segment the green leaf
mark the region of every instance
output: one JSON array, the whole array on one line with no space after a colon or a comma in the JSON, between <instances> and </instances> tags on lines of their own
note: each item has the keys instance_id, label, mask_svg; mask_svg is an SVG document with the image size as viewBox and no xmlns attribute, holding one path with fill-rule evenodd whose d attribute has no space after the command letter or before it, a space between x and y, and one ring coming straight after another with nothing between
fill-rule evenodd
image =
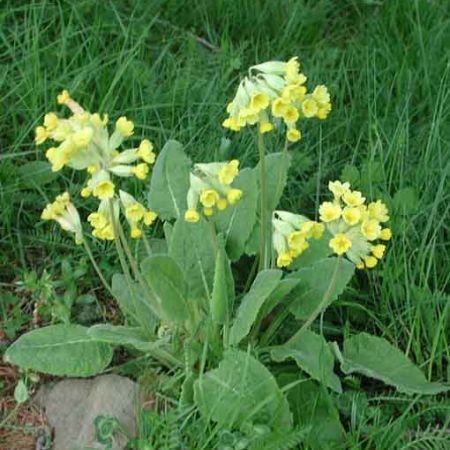
<instances>
[{"instance_id":1,"label":"green leaf","mask_svg":"<svg viewBox=\"0 0 450 450\"><path fill-rule=\"evenodd\" d=\"M189 294L191 298L197 298L202 297L209 300L212 290L215 267L216 250L217 245L213 227L206 220L202 218L196 223L190 223L181 218L176 221L172 233L169 245L169 254L178 264L182 270L189 286Z\"/></svg>"},{"instance_id":2,"label":"green leaf","mask_svg":"<svg viewBox=\"0 0 450 450\"><path fill-rule=\"evenodd\" d=\"M359 186L360 182L360 174L358 168L352 165L348 164L346 164L341 172L340 180L343 182L348 182L353 188L357 188Z\"/></svg>"},{"instance_id":3,"label":"green leaf","mask_svg":"<svg viewBox=\"0 0 450 450\"><path fill-rule=\"evenodd\" d=\"M290 413L286 399L277 384L273 376L266 367L249 354L238 350L228 350L218 368L201 375L194 383L194 399L202 415L207 419L217 422L219 426L231 428L235 424L241 424L251 420L255 423L264 424L289 428L291 424Z\"/></svg>"},{"instance_id":4,"label":"green leaf","mask_svg":"<svg viewBox=\"0 0 450 450\"><path fill-rule=\"evenodd\" d=\"M233 276L229 260L226 253L223 242L220 242L216 259L214 279L213 290L210 299L210 310L213 321L218 324L223 324L228 322L234 301L235 297L235 289Z\"/></svg>"},{"instance_id":5,"label":"green leaf","mask_svg":"<svg viewBox=\"0 0 450 450\"><path fill-rule=\"evenodd\" d=\"M152 334L159 320L159 319L153 311L150 303L138 282L131 282L130 287L124 274L114 274L112 278L112 290L114 297L117 301L123 313L132 318L135 322L140 324Z\"/></svg>"},{"instance_id":6,"label":"green leaf","mask_svg":"<svg viewBox=\"0 0 450 450\"><path fill-rule=\"evenodd\" d=\"M326 389L313 380L305 380L287 390L286 394L294 419L295 426L310 427L305 447L317 450L323 450L340 449L345 448L345 434L344 429L340 421L338 411ZM287 373L283 373L280 377L279 381L282 386L298 381L300 376Z\"/></svg>"},{"instance_id":7,"label":"green leaf","mask_svg":"<svg viewBox=\"0 0 450 450\"><path fill-rule=\"evenodd\" d=\"M117 346L131 346L141 351L145 351L153 345L140 327L115 326L107 324L99 324L93 326L88 329L87 333L93 340L106 343Z\"/></svg>"},{"instance_id":8,"label":"green leaf","mask_svg":"<svg viewBox=\"0 0 450 450\"><path fill-rule=\"evenodd\" d=\"M103 371L111 361L112 351L109 345L92 340L87 332L87 328L79 325L54 325L37 329L23 335L9 347L5 354L5 361L23 368L58 376L86 377L95 375Z\"/></svg>"},{"instance_id":9,"label":"green leaf","mask_svg":"<svg viewBox=\"0 0 450 450\"><path fill-rule=\"evenodd\" d=\"M342 388L339 379L333 371L334 363L334 355L323 336L317 334L309 330L305 330L300 333L295 334L289 341L271 351L272 359L278 362L283 361L289 358L293 358L299 367L316 380L322 383L337 392L342 394Z\"/></svg>"},{"instance_id":10,"label":"green leaf","mask_svg":"<svg viewBox=\"0 0 450 450\"><path fill-rule=\"evenodd\" d=\"M27 401L29 397L27 388L25 383L23 380L19 380L14 390L14 397L15 401L19 404L21 404Z\"/></svg>"},{"instance_id":11,"label":"green leaf","mask_svg":"<svg viewBox=\"0 0 450 450\"><path fill-rule=\"evenodd\" d=\"M149 196L149 207L159 215L164 220L181 217L187 208L186 196L189 188L189 183L190 161L183 150L183 146L178 142L174 140L169 140L165 145L158 157L152 173Z\"/></svg>"},{"instance_id":12,"label":"green leaf","mask_svg":"<svg viewBox=\"0 0 450 450\"><path fill-rule=\"evenodd\" d=\"M277 286L282 276L282 270L270 269L259 272L248 293L243 298L240 305L235 319L230 331L229 341L231 345L238 344L248 334L258 315L258 313L264 302Z\"/></svg>"},{"instance_id":13,"label":"green leaf","mask_svg":"<svg viewBox=\"0 0 450 450\"><path fill-rule=\"evenodd\" d=\"M395 387L400 392L407 394L419 394L432 395L450 390L450 386L445 386L436 382L428 382L421 370L410 361L400 350L389 343L386 339L365 333L360 333L344 341L344 348L343 355L340 355L342 371L347 374L356 372L382 381L387 384Z\"/></svg>"},{"instance_id":14,"label":"green leaf","mask_svg":"<svg viewBox=\"0 0 450 450\"><path fill-rule=\"evenodd\" d=\"M414 214L417 210L419 205L419 201L416 190L412 187L406 187L396 192L393 199L393 208L397 214L406 215Z\"/></svg>"},{"instance_id":15,"label":"green leaf","mask_svg":"<svg viewBox=\"0 0 450 450\"><path fill-rule=\"evenodd\" d=\"M173 258L167 255L153 255L146 258L141 265L141 271L144 278L148 284L152 295L154 299L159 306L161 314L166 321L173 322L184 322L188 316L187 299L188 286L186 282L182 271Z\"/></svg>"},{"instance_id":16,"label":"green leaf","mask_svg":"<svg viewBox=\"0 0 450 450\"><path fill-rule=\"evenodd\" d=\"M289 278L300 279L299 285L289 294L289 298L292 302L290 306L290 310L298 319L307 320L322 303L321 311L327 308L344 290L351 278L354 272L354 265L345 259L334 257L329 258L317 261L314 265L299 270L290 274Z\"/></svg>"},{"instance_id":17,"label":"green leaf","mask_svg":"<svg viewBox=\"0 0 450 450\"><path fill-rule=\"evenodd\" d=\"M242 190L244 196L234 206L230 206L223 211L218 212L212 217L216 225L218 232L222 233L225 239L228 254L231 260L235 261L243 254L246 242L252 230L256 220L257 202L257 183L254 171L250 169L245 169L241 171L233 184L234 187Z\"/></svg>"},{"instance_id":18,"label":"green leaf","mask_svg":"<svg viewBox=\"0 0 450 450\"><path fill-rule=\"evenodd\" d=\"M58 177L58 175L56 172L52 172L51 167L47 162L43 161L32 161L21 165L18 170L18 172L24 187L29 188L40 187L50 183Z\"/></svg>"},{"instance_id":19,"label":"green leaf","mask_svg":"<svg viewBox=\"0 0 450 450\"><path fill-rule=\"evenodd\" d=\"M283 301L294 288L298 285L300 281L296 279L292 278L286 278L281 280L273 291L269 296L265 302L263 306L263 316L267 315L279 304Z\"/></svg>"},{"instance_id":20,"label":"green leaf","mask_svg":"<svg viewBox=\"0 0 450 450\"><path fill-rule=\"evenodd\" d=\"M290 270L295 270L308 267L313 265L320 260L327 258L332 252L329 246L329 235L326 231L321 239L317 240L313 239L309 240L309 246L302 254L295 258L291 265L289 267Z\"/></svg>"}]
</instances>

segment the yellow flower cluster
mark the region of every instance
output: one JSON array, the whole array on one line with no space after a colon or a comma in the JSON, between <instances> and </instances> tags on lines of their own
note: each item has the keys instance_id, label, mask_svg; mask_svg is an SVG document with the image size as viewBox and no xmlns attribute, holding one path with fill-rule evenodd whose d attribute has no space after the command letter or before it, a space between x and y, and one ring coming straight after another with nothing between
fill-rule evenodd
<instances>
[{"instance_id":1,"label":"yellow flower cluster","mask_svg":"<svg viewBox=\"0 0 450 450\"><path fill-rule=\"evenodd\" d=\"M345 255L359 268L373 268L383 256L386 248L385 244L375 243L376 240L389 241L392 235L390 228L383 228L382 224L389 220L388 210L385 204L380 200L367 204L361 192L352 190L348 182L333 181L329 183L329 189L334 197L333 201L327 201L322 203L319 209L320 219L326 226L328 230L333 236L329 243L330 248L338 255Z\"/></svg>"},{"instance_id":2,"label":"yellow flower cluster","mask_svg":"<svg viewBox=\"0 0 450 450\"><path fill-rule=\"evenodd\" d=\"M42 212L41 217L44 220L54 220L65 230L75 234L75 242L79 245L82 241L82 228L79 214L76 208L70 201L70 196L68 192L64 192L63 194L58 195L53 203L49 203Z\"/></svg>"},{"instance_id":3,"label":"yellow flower cluster","mask_svg":"<svg viewBox=\"0 0 450 450\"><path fill-rule=\"evenodd\" d=\"M197 222L200 216L197 210L200 202L204 216L212 216L216 210L221 211L225 209L230 205L234 205L242 196L242 191L231 186L239 172L239 160L231 160L233 161L218 163L196 164L193 171L190 175L190 187L187 196L188 209L185 213L185 220L189 222Z\"/></svg>"},{"instance_id":4,"label":"yellow flower cluster","mask_svg":"<svg viewBox=\"0 0 450 450\"><path fill-rule=\"evenodd\" d=\"M115 186L110 175L122 177L134 176L141 180L145 179L149 172L149 165L154 163L155 159L152 142L143 139L138 148L130 148L119 153L118 148L126 138L132 135L134 130L134 123L123 116L116 121L114 132L110 136L107 129L108 116L87 112L64 90L57 98L59 104L65 105L71 110L72 114L68 119L59 117L54 112L46 113L43 126L38 126L35 131L35 142L39 145L51 138L60 145L51 147L46 152L46 156L52 166L52 171L58 171L67 166L77 170L86 170L90 176L86 186L81 193L84 198L93 195L101 200L113 198Z\"/></svg>"},{"instance_id":5,"label":"yellow flower cluster","mask_svg":"<svg viewBox=\"0 0 450 450\"><path fill-rule=\"evenodd\" d=\"M68 118L59 118L53 111L45 115L43 124L35 129L35 142L39 145L50 139L60 144L56 147L50 147L45 154L55 172L66 166L76 170L86 170L88 177L86 185L81 191L81 197L88 197L92 195L100 200L98 211L89 215L88 221L93 228L93 236L101 239L110 240L114 239L114 231L110 215L111 203L117 220L119 213L119 204L115 194L115 187L112 176L125 177L134 176L143 181L149 173L149 166L154 163L156 158L152 143L146 139L142 140L139 147L126 149L122 151L117 150L127 138L134 133L134 123L123 116L116 121L113 133L109 134L107 129L108 115L101 116L97 113L92 114L86 111L64 90L57 97L58 104L67 106L73 114ZM119 195L125 216L131 228L131 236L135 238L140 237L142 233L138 223L149 225L156 219L156 214L147 210L130 195L120 190ZM61 201L47 206L42 215L43 219L53 218L59 222L63 228L68 229L66 223L62 222L61 215L51 216L55 211L59 211ZM81 229L78 213L76 213L77 225ZM66 208L72 213L73 205L69 204Z\"/></svg>"},{"instance_id":6,"label":"yellow flower cluster","mask_svg":"<svg viewBox=\"0 0 450 450\"><path fill-rule=\"evenodd\" d=\"M277 254L277 261L276 263L278 267L286 267L290 265L296 257L303 253L309 246L308 240L312 238L319 239L322 237L324 230L324 225L320 223L310 220L306 217L285 211L274 211L272 218L272 236L273 246Z\"/></svg>"},{"instance_id":7,"label":"yellow flower cluster","mask_svg":"<svg viewBox=\"0 0 450 450\"><path fill-rule=\"evenodd\" d=\"M305 85L307 78L300 70L300 65L296 56L286 62L278 61L271 61L250 67L249 76L242 80L234 98L227 106L228 116L223 123L224 127L237 132L244 126L258 124L259 133L268 133L283 122L287 128L286 137L289 142L297 142L301 137L301 133L297 126L297 122L301 119L308 119L313 118L326 119L331 110L330 94L324 85L318 86L309 94Z\"/></svg>"}]
</instances>

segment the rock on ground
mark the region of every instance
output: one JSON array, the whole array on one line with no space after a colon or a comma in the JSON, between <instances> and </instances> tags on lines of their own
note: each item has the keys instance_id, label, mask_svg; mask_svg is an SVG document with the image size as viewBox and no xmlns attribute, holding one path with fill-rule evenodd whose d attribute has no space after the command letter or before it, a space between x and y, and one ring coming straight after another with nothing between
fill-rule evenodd
<instances>
[{"instance_id":1,"label":"rock on ground","mask_svg":"<svg viewBox=\"0 0 450 450\"><path fill-rule=\"evenodd\" d=\"M68 450L103 449L104 447L96 441L94 421L97 416L104 415L111 416L117 419L130 437L134 436L136 432L136 419L138 392L138 385L130 379L116 375L104 375L89 379L68 379L58 382L52 386L47 385L40 389L35 399L45 411L50 425L54 431L54 443L53 450ZM111 450L121 450L125 448L128 439L121 434L116 434Z\"/></svg>"}]
</instances>

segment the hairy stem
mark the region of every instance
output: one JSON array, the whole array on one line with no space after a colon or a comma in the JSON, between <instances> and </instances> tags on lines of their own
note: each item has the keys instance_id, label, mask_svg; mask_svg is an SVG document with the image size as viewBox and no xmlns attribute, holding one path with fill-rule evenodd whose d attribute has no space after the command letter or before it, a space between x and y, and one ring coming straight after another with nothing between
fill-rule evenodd
<instances>
[{"instance_id":1,"label":"hairy stem","mask_svg":"<svg viewBox=\"0 0 450 450\"><path fill-rule=\"evenodd\" d=\"M269 267L267 255L267 189L266 185L265 162L265 149L263 136L260 132L258 136L259 164L260 192L260 218L261 222L260 227L260 248L259 271L263 270Z\"/></svg>"}]
</instances>

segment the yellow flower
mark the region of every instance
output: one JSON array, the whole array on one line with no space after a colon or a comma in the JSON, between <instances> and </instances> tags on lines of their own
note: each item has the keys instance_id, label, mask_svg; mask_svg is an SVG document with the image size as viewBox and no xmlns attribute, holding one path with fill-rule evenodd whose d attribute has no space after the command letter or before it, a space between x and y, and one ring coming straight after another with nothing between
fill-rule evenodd
<instances>
[{"instance_id":1,"label":"yellow flower","mask_svg":"<svg viewBox=\"0 0 450 450\"><path fill-rule=\"evenodd\" d=\"M290 250L294 250L296 256L297 256L301 253L306 249L307 249L309 245L307 241L306 240L305 234L299 231L295 231L289 234L287 241Z\"/></svg>"},{"instance_id":2,"label":"yellow flower","mask_svg":"<svg viewBox=\"0 0 450 450\"><path fill-rule=\"evenodd\" d=\"M108 225L108 223L107 219L103 213L95 212L90 214L87 218L87 220L91 225L94 228L102 229Z\"/></svg>"},{"instance_id":3,"label":"yellow flower","mask_svg":"<svg viewBox=\"0 0 450 450\"><path fill-rule=\"evenodd\" d=\"M223 121L222 126L236 132L240 131L240 127L235 117L229 117Z\"/></svg>"},{"instance_id":4,"label":"yellow flower","mask_svg":"<svg viewBox=\"0 0 450 450\"><path fill-rule=\"evenodd\" d=\"M125 116L121 116L116 122L116 129L122 136L127 137L131 136L133 133L134 128L134 124L133 122L128 120Z\"/></svg>"},{"instance_id":5,"label":"yellow flower","mask_svg":"<svg viewBox=\"0 0 450 450\"><path fill-rule=\"evenodd\" d=\"M219 182L226 185L230 185L233 181L237 175L239 171L239 161L237 160L233 160L228 163L219 171L218 176Z\"/></svg>"},{"instance_id":6,"label":"yellow flower","mask_svg":"<svg viewBox=\"0 0 450 450\"><path fill-rule=\"evenodd\" d=\"M270 100L268 95L264 93L260 92L256 92L251 98L250 103L250 107L257 112L266 109L269 105Z\"/></svg>"},{"instance_id":7,"label":"yellow flower","mask_svg":"<svg viewBox=\"0 0 450 450\"><path fill-rule=\"evenodd\" d=\"M193 223L197 222L200 218L200 217L198 213L195 209L188 209L185 213L185 217L184 215L185 221Z\"/></svg>"},{"instance_id":8,"label":"yellow flower","mask_svg":"<svg viewBox=\"0 0 450 450\"><path fill-rule=\"evenodd\" d=\"M365 266L370 269L375 267L377 265L378 261L374 256L366 256L364 259Z\"/></svg>"},{"instance_id":9,"label":"yellow flower","mask_svg":"<svg viewBox=\"0 0 450 450\"><path fill-rule=\"evenodd\" d=\"M289 252L282 252L284 253L280 253L277 258L277 267L285 267L289 266L292 262L292 257Z\"/></svg>"},{"instance_id":10,"label":"yellow flower","mask_svg":"<svg viewBox=\"0 0 450 450\"><path fill-rule=\"evenodd\" d=\"M230 205L234 205L237 201L239 201L242 196L242 191L239 189L230 189L227 193L227 199Z\"/></svg>"},{"instance_id":11,"label":"yellow flower","mask_svg":"<svg viewBox=\"0 0 450 450\"><path fill-rule=\"evenodd\" d=\"M346 235L342 233L338 233L330 240L329 245L330 247L336 254L341 255L348 251L352 245L351 241L350 240Z\"/></svg>"},{"instance_id":12,"label":"yellow flower","mask_svg":"<svg viewBox=\"0 0 450 450\"><path fill-rule=\"evenodd\" d=\"M43 144L41 143L45 142L49 135L48 136L48 131L42 126L38 126L35 130L35 143L38 145Z\"/></svg>"},{"instance_id":13,"label":"yellow flower","mask_svg":"<svg viewBox=\"0 0 450 450\"><path fill-rule=\"evenodd\" d=\"M125 215L128 220L136 222L140 221L143 217L146 211L143 205L137 202L126 207L125 210Z\"/></svg>"},{"instance_id":14,"label":"yellow flower","mask_svg":"<svg viewBox=\"0 0 450 450\"><path fill-rule=\"evenodd\" d=\"M320 219L324 222L329 222L333 221L337 219L341 216L342 212L342 211L341 207L337 204L330 202L324 202L320 205L319 209Z\"/></svg>"},{"instance_id":15,"label":"yellow flower","mask_svg":"<svg viewBox=\"0 0 450 450\"><path fill-rule=\"evenodd\" d=\"M289 105L289 102L284 99L285 98L279 97L272 102L271 112L272 110L272 115L275 117L283 117L283 116L287 109Z\"/></svg>"},{"instance_id":16,"label":"yellow flower","mask_svg":"<svg viewBox=\"0 0 450 450\"><path fill-rule=\"evenodd\" d=\"M51 131L55 129L58 125L59 121L58 117L55 113L51 112L44 115L44 127L48 130L46 131Z\"/></svg>"},{"instance_id":17,"label":"yellow flower","mask_svg":"<svg viewBox=\"0 0 450 450\"><path fill-rule=\"evenodd\" d=\"M303 115L307 118L311 118L315 116L317 114L318 110L318 105L316 101L312 98L306 98L302 103L301 107Z\"/></svg>"},{"instance_id":18,"label":"yellow flower","mask_svg":"<svg viewBox=\"0 0 450 450\"><path fill-rule=\"evenodd\" d=\"M89 165L86 170L87 170L88 173L92 175L93 174L97 171L97 169L96 165Z\"/></svg>"},{"instance_id":19,"label":"yellow flower","mask_svg":"<svg viewBox=\"0 0 450 450\"><path fill-rule=\"evenodd\" d=\"M296 142L300 140L301 138L301 133L298 129L294 128L290 128L287 130L286 137L289 142Z\"/></svg>"},{"instance_id":20,"label":"yellow flower","mask_svg":"<svg viewBox=\"0 0 450 450\"><path fill-rule=\"evenodd\" d=\"M89 198L87 197L91 196L92 192L89 188L85 187L81 190L80 194L82 198Z\"/></svg>"},{"instance_id":21,"label":"yellow flower","mask_svg":"<svg viewBox=\"0 0 450 450\"><path fill-rule=\"evenodd\" d=\"M380 222L385 222L389 220L388 210L386 206L381 200L377 200L376 202L373 202L368 205L368 211L370 218L372 218Z\"/></svg>"},{"instance_id":22,"label":"yellow flower","mask_svg":"<svg viewBox=\"0 0 450 450\"><path fill-rule=\"evenodd\" d=\"M137 165L132 168L132 172L138 179L143 180L147 177L149 170L149 168L147 164L146 163L142 163Z\"/></svg>"},{"instance_id":23,"label":"yellow flower","mask_svg":"<svg viewBox=\"0 0 450 450\"><path fill-rule=\"evenodd\" d=\"M364 269L365 267L365 266L364 262L360 262L356 264L356 268L360 270Z\"/></svg>"},{"instance_id":24,"label":"yellow flower","mask_svg":"<svg viewBox=\"0 0 450 450\"><path fill-rule=\"evenodd\" d=\"M97 128L101 128L105 126L107 124L108 120L108 115L104 113L103 120L98 113L95 113L90 116L90 121L92 125Z\"/></svg>"},{"instance_id":25,"label":"yellow flower","mask_svg":"<svg viewBox=\"0 0 450 450\"><path fill-rule=\"evenodd\" d=\"M379 222L373 219L367 219L362 222L361 227L361 231L364 237L370 241L377 239L380 235L381 231L381 228Z\"/></svg>"},{"instance_id":26,"label":"yellow flower","mask_svg":"<svg viewBox=\"0 0 450 450\"><path fill-rule=\"evenodd\" d=\"M364 203L365 199L359 191L350 191L350 190L343 193L342 197L343 201L349 206L356 207L360 206Z\"/></svg>"},{"instance_id":27,"label":"yellow flower","mask_svg":"<svg viewBox=\"0 0 450 450\"><path fill-rule=\"evenodd\" d=\"M136 239L141 237L142 235L142 231L135 225L131 227L131 229L130 234L131 238Z\"/></svg>"},{"instance_id":28,"label":"yellow flower","mask_svg":"<svg viewBox=\"0 0 450 450\"><path fill-rule=\"evenodd\" d=\"M319 107L317 114L317 118L323 120L327 118L332 108L330 102Z\"/></svg>"},{"instance_id":29,"label":"yellow flower","mask_svg":"<svg viewBox=\"0 0 450 450\"><path fill-rule=\"evenodd\" d=\"M108 199L113 197L114 195L114 190L115 186L112 182L108 180L103 180L105 181L101 181L94 187L93 192L94 196L102 200Z\"/></svg>"},{"instance_id":30,"label":"yellow flower","mask_svg":"<svg viewBox=\"0 0 450 450\"><path fill-rule=\"evenodd\" d=\"M152 165L155 161L155 157L156 158L155 154L153 151L153 145L149 140L145 139L140 143L137 153L138 156L147 163Z\"/></svg>"},{"instance_id":31,"label":"yellow flower","mask_svg":"<svg viewBox=\"0 0 450 450\"><path fill-rule=\"evenodd\" d=\"M86 127L76 132L72 135L73 143L79 148L86 147L90 142L93 136L93 132L92 128L88 127Z\"/></svg>"},{"instance_id":32,"label":"yellow flower","mask_svg":"<svg viewBox=\"0 0 450 450\"><path fill-rule=\"evenodd\" d=\"M323 104L331 102L330 101L330 95L326 86L322 85L318 85L314 90L312 94L312 97L319 103L323 103Z\"/></svg>"},{"instance_id":33,"label":"yellow flower","mask_svg":"<svg viewBox=\"0 0 450 450\"><path fill-rule=\"evenodd\" d=\"M221 210L219 211L226 209L227 205L228 207L228 202L226 198L221 198L217 201L216 205L218 210Z\"/></svg>"},{"instance_id":34,"label":"yellow flower","mask_svg":"<svg viewBox=\"0 0 450 450\"><path fill-rule=\"evenodd\" d=\"M51 168L54 173L62 169L69 160L69 156L67 151L63 148L58 148L50 147L46 152L46 156L52 166Z\"/></svg>"},{"instance_id":35,"label":"yellow flower","mask_svg":"<svg viewBox=\"0 0 450 450\"><path fill-rule=\"evenodd\" d=\"M336 199L337 199L341 198L344 194L350 190L350 185L348 182L342 183L338 180L334 181L330 181L328 185L328 189L332 192Z\"/></svg>"},{"instance_id":36,"label":"yellow flower","mask_svg":"<svg viewBox=\"0 0 450 450\"><path fill-rule=\"evenodd\" d=\"M382 244L377 244L379 245L371 246L370 249L372 253L377 259L381 259L383 256L385 252L386 246Z\"/></svg>"},{"instance_id":37,"label":"yellow flower","mask_svg":"<svg viewBox=\"0 0 450 450\"><path fill-rule=\"evenodd\" d=\"M263 134L267 133L273 130L274 128L273 124L270 122L266 121L264 122L260 122L259 127L259 131L262 135Z\"/></svg>"},{"instance_id":38,"label":"yellow flower","mask_svg":"<svg viewBox=\"0 0 450 450\"><path fill-rule=\"evenodd\" d=\"M204 215L208 217L212 216L214 212L213 208L208 207L204 207L203 210Z\"/></svg>"},{"instance_id":39,"label":"yellow flower","mask_svg":"<svg viewBox=\"0 0 450 450\"><path fill-rule=\"evenodd\" d=\"M361 212L359 208L351 207L345 207L342 214L343 219L348 225L352 226L357 224L361 218Z\"/></svg>"},{"instance_id":40,"label":"yellow flower","mask_svg":"<svg viewBox=\"0 0 450 450\"><path fill-rule=\"evenodd\" d=\"M148 226L152 225L152 223L156 220L157 216L157 215L155 212L151 211L146 211L143 216L143 220L145 225Z\"/></svg>"},{"instance_id":41,"label":"yellow flower","mask_svg":"<svg viewBox=\"0 0 450 450\"><path fill-rule=\"evenodd\" d=\"M61 105L65 105L66 104L71 100L69 92L67 90L63 90L57 97L57 103Z\"/></svg>"},{"instance_id":42,"label":"yellow flower","mask_svg":"<svg viewBox=\"0 0 450 450\"><path fill-rule=\"evenodd\" d=\"M299 119L299 115L298 111L294 106L290 105L291 106L288 106L284 112L283 117L284 121L287 123L293 124L294 123Z\"/></svg>"},{"instance_id":43,"label":"yellow flower","mask_svg":"<svg viewBox=\"0 0 450 450\"><path fill-rule=\"evenodd\" d=\"M381 230L379 238L386 241L390 240L392 238L392 234L391 229L387 228Z\"/></svg>"},{"instance_id":44,"label":"yellow flower","mask_svg":"<svg viewBox=\"0 0 450 450\"><path fill-rule=\"evenodd\" d=\"M292 85L288 85L283 89L282 93L282 97L286 99L291 101L296 102L300 101L305 95L307 91L306 87L304 86ZM306 82L306 78L305 76L305 80Z\"/></svg>"},{"instance_id":45,"label":"yellow flower","mask_svg":"<svg viewBox=\"0 0 450 450\"><path fill-rule=\"evenodd\" d=\"M202 192L200 196L200 201L204 207L208 208L212 208L220 198L218 192L213 189L207 189Z\"/></svg>"},{"instance_id":46,"label":"yellow flower","mask_svg":"<svg viewBox=\"0 0 450 450\"><path fill-rule=\"evenodd\" d=\"M314 222L313 225L311 232L312 237L317 240L321 238L324 232L325 228L323 224L322 223Z\"/></svg>"}]
</instances>

